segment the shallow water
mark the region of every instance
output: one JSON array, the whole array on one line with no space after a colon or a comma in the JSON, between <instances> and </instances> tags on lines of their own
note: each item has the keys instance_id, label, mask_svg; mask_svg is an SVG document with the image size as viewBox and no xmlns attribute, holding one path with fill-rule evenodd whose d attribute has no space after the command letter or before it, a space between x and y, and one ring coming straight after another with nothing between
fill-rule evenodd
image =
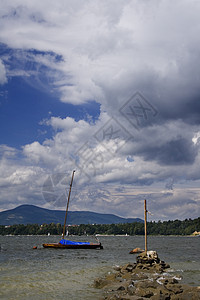
<instances>
[{"instance_id":1,"label":"shallow water","mask_svg":"<svg viewBox=\"0 0 200 300\"><path fill-rule=\"evenodd\" d=\"M99 237L104 247L104 250L89 250L43 249L41 245L47 242L59 242L59 236L0 236L1 251L0 252L0 272L1 276L0 287L0 299L55 299L59 297L63 299L100 299L103 291L93 288L94 279L111 271L114 265L120 265L129 262L135 262L135 255L130 255L129 251L137 247L144 248L144 237L138 236L121 236ZM200 264L199 260L200 240L198 237L173 237L148 237L148 249L157 251L160 258L171 265L170 273L183 277L182 282L192 285L200 285ZM93 237L73 237L72 240L79 241L94 241ZM33 246L38 246L38 250L33 250Z\"/></svg>"}]
</instances>

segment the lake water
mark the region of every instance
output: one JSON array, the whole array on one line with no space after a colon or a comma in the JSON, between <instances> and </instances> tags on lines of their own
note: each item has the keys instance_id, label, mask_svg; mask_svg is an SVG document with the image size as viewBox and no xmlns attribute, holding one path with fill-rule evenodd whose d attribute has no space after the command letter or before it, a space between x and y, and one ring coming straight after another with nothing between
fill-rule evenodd
<instances>
[{"instance_id":1,"label":"lake water","mask_svg":"<svg viewBox=\"0 0 200 300\"><path fill-rule=\"evenodd\" d=\"M66 299L100 299L103 291L93 288L94 279L104 275L111 271L113 266L125 264L129 262L135 262L135 255L130 255L129 251L137 247L144 248L144 237L138 236L120 236L100 237L104 250L89 250L43 249L41 245L47 242L59 242L59 236L0 236L0 242L1 246L0 255L0 299L55 299L59 298ZM171 268L169 272L183 276L182 282L198 286L200 285L200 262L199 258L200 246L200 237L150 237L148 239L148 249L157 251L160 259L170 264ZM72 240L79 241L96 241L91 237L73 237ZM33 250L33 246L37 246L38 250Z\"/></svg>"}]
</instances>

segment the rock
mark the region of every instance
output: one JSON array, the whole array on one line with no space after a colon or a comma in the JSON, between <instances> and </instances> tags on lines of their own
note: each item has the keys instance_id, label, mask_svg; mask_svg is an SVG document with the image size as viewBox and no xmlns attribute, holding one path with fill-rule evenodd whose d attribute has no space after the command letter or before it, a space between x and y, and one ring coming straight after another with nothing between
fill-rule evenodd
<instances>
[{"instance_id":1,"label":"rock","mask_svg":"<svg viewBox=\"0 0 200 300\"><path fill-rule=\"evenodd\" d=\"M94 285L95 287L100 289L101 288L102 288L108 284L109 282L107 280L99 278L100 279L96 279L94 283Z\"/></svg>"},{"instance_id":2,"label":"rock","mask_svg":"<svg viewBox=\"0 0 200 300\"><path fill-rule=\"evenodd\" d=\"M116 272L108 274L104 279L100 278L96 280L94 286L97 288L103 288L105 292L105 296L104 299L111 300L119 299L121 300L125 299L142 300L149 298L152 300L195 300L200 299L200 288L194 287L190 287L186 285L181 285L178 280L169 275L158 275L158 273L163 273L164 271L169 265L159 259L157 253L154 251L150 251L146 253L140 253L137 257L137 263L129 263L121 267L117 266L115 268Z\"/></svg>"},{"instance_id":3,"label":"rock","mask_svg":"<svg viewBox=\"0 0 200 300\"><path fill-rule=\"evenodd\" d=\"M169 284L173 284L178 283L180 282L176 279L174 278L170 278L167 280Z\"/></svg>"},{"instance_id":4,"label":"rock","mask_svg":"<svg viewBox=\"0 0 200 300\"><path fill-rule=\"evenodd\" d=\"M132 265L133 264L128 264L130 265L127 265L126 269L128 272L132 272L133 270L136 266L136 264Z\"/></svg>"},{"instance_id":5,"label":"rock","mask_svg":"<svg viewBox=\"0 0 200 300\"><path fill-rule=\"evenodd\" d=\"M134 269L135 269L137 265L136 264L132 264L128 263L128 264L122 267L120 271L121 273L132 272L133 270Z\"/></svg>"},{"instance_id":6,"label":"rock","mask_svg":"<svg viewBox=\"0 0 200 300\"><path fill-rule=\"evenodd\" d=\"M125 287L123 286L121 286L117 288L117 291L124 291L125 289Z\"/></svg>"},{"instance_id":7,"label":"rock","mask_svg":"<svg viewBox=\"0 0 200 300\"><path fill-rule=\"evenodd\" d=\"M165 269L170 268L170 265L169 264L165 264Z\"/></svg>"},{"instance_id":8,"label":"rock","mask_svg":"<svg viewBox=\"0 0 200 300\"><path fill-rule=\"evenodd\" d=\"M158 255L156 251L148 251L146 252L148 253L144 252L138 255L136 259L138 265L138 263L144 264L148 264L147 263L151 265L156 263L157 265L160 261L160 258L159 260Z\"/></svg>"},{"instance_id":9,"label":"rock","mask_svg":"<svg viewBox=\"0 0 200 300\"><path fill-rule=\"evenodd\" d=\"M147 251L147 257L154 260L158 260L158 255L156 251Z\"/></svg>"},{"instance_id":10,"label":"rock","mask_svg":"<svg viewBox=\"0 0 200 300\"><path fill-rule=\"evenodd\" d=\"M121 282L125 279L123 279L121 274L117 274L116 276L116 280L120 282Z\"/></svg>"},{"instance_id":11,"label":"rock","mask_svg":"<svg viewBox=\"0 0 200 300\"><path fill-rule=\"evenodd\" d=\"M112 300L118 300L122 298L118 295L116 294L114 295L112 295L105 298L105 299Z\"/></svg>"},{"instance_id":12,"label":"rock","mask_svg":"<svg viewBox=\"0 0 200 300\"><path fill-rule=\"evenodd\" d=\"M131 254L141 253L145 251L144 250L140 248L136 248L132 250L128 253Z\"/></svg>"},{"instance_id":13,"label":"rock","mask_svg":"<svg viewBox=\"0 0 200 300\"><path fill-rule=\"evenodd\" d=\"M116 276L116 274L112 274L114 273L110 274L109 274L106 276L106 280L113 281L111 280L115 280Z\"/></svg>"},{"instance_id":14,"label":"rock","mask_svg":"<svg viewBox=\"0 0 200 300\"><path fill-rule=\"evenodd\" d=\"M131 275L131 279L133 282L139 280L139 274L132 273Z\"/></svg>"},{"instance_id":15,"label":"rock","mask_svg":"<svg viewBox=\"0 0 200 300\"><path fill-rule=\"evenodd\" d=\"M122 275L122 278L127 280L132 279L132 275L129 271L129 273L126 273Z\"/></svg>"},{"instance_id":16,"label":"rock","mask_svg":"<svg viewBox=\"0 0 200 300\"><path fill-rule=\"evenodd\" d=\"M121 269L121 267L119 266L114 266L113 270L114 269L116 271L120 271Z\"/></svg>"},{"instance_id":17,"label":"rock","mask_svg":"<svg viewBox=\"0 0 200 300\"><path fill-rule=\"evenodd\" d=\"M151 289L137 288L135 292L138 296L148 298L152 297L154 295Z\"/></svg>"},{"instance_id":18,"label":"rock","mask_svg":"<svg viewBox=\"0 0 200 300\"><path fill-rule=\"evenodd\" d=\"M189 287L183 286L183 292L180 294L175 295L172 297L171 298L172 300L174 299L178 299L178 298L181 294L181 299L180 297L179 299L184 300L195 300L200 299L200 288L196 287Z\"/></svg>"},{"instance_id":19,"label":"rock","mask_svg":"<svg viewBox=\"0 0 200 300\"><path fill-rule=\"evenodd\" d=\"M139 273L138 276L138 280L143 280L148 279L148 277L145 273L141 272L143 273ZM133 278L132 277L132 279L133 279Z\"/></svg>"},{"instance_id":20,"label":"rock","mask_svg":"<svg viewBox=\"0 0 200 300\"><path fill-rule=\"evenodd\" d=\"M143 288L145 289L150 288L155 289L159 287L159 284L155 281L146 280L144 281L140 281L136 283L135 282L135 286L139 288Z\"/></svg>"},{"instance_id":21,"label":"rock","mask_svg":"<svg viewBox=\"0 0 200 300\"><path fill-rule=\"evenodd\" d=\"M136 269L137 268L138 269L142 269L143 268L143 264L141 263L137 263Z\"/></svg>"},{"instance_id":22,"label":"rock","mask_svg":"<svg viewBox=\"0 0 200 300\"><path fill-rule=\"evenodd\" d=\"M149 299L154 300L170 300L171 299L169 295L160 294L156 294L154 295Z\"/></svg>"},{"instance_id":23,"label":"rock","mask_svg":"<svg viewBox=\"0 0 200 300\"><path fill-rule=\"evenodd\" d=\"M170 294L168 290L164 287L161 287L157 290L160 295L162 295L162 298L167 300L170 299Z\"/></svg>"},{"instance_id":24,"label":"rock","mask_svg":"<svg viewBox=\"0 0 200 300\"><path fill-rule=\"evenodd\" d=\"M177 284L173 284L167 283L166 285L166 289L169 290L169 291L175 293L173 294L178 294L183 292L182 286Z\"/></svg>"},{"instance_id":25,"label":"rock","mask_svg":"<svg viewBox=\"0 0 200 300\"><path fill-rule=\"evenodd\" d=\"M136 287L132 284L130 284L127 288L128 295L134 295L135 293Z\"/></svg>"},{"instance_id":26,"label":"rock","mask_svg":"<svg viewBox=\"0 0 200 300\"><path fill-rule=\"evenodd\" d=\"M178 280L177 280L174 278L159 278L158 276L157 281L158 282L161 284L165 285L170 284L174 284L179 283Z\"/></svg>"},{"instance_id":27,"label":"rock","mask_svg":"<svg viewBox=\"0 0 200 300\"><path fill-rule=\"evenodd\" d=\"M159 264L157 264L153 266L154 270L158 273L162 273L163 271L162 265L161 267Z\"/></svg>"},{"instance_id":28,"label":"rock","mask_svg":"<svg viewBox=\"0 0 200 300\"><path fill-rule=\"evenodd\" d=\"M128 272L126 268L129 264L128 264L124 266L123 266L120 271L123 275L125 273Z\"/></svg>"}]
</instances>

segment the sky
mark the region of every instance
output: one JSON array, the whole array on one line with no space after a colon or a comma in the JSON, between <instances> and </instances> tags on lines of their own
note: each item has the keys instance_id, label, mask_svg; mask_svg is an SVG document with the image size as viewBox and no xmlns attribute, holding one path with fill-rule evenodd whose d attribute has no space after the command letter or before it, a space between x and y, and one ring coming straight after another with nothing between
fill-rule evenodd
<instances>
[{"instance_id":1,"label":"sky","mask_svg":"<svg viewBox=\"0 0 200 300\"><path fill-rule=\"evenodd\" d=\"M17 1L0 0L1 7L0 14L0 211L11 209L24 204L31 204L50 209L65 209L72 171L76 170L73 185L70 206L70 210L80 210L114 214L124 217L143 217L144 198L150 213L147 220L173 220L199 217L200 213L200 56L199 30L200 2L195 0L179 0L173 1L161 0L129 0L125 1L103 0L61 0L55 1L47 0Z\"/></svg>"}]
</instances>

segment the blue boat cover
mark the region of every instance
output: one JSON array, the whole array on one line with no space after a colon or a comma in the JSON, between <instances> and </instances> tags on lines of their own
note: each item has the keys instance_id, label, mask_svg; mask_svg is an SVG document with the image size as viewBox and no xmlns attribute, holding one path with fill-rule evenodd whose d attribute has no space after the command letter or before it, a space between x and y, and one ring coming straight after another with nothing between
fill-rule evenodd
<instances>
[{"instance_id":1,"label":"blue boat cover","mask_svg":"<svg viewBox=\"0 0 200 300\"><path fill-rule=\"evenodd\" d=\"M87 242L76 242L68 240L62 239L59 243L63 245L88 245L91 243Z\"/></svg>"}]
</instances>

